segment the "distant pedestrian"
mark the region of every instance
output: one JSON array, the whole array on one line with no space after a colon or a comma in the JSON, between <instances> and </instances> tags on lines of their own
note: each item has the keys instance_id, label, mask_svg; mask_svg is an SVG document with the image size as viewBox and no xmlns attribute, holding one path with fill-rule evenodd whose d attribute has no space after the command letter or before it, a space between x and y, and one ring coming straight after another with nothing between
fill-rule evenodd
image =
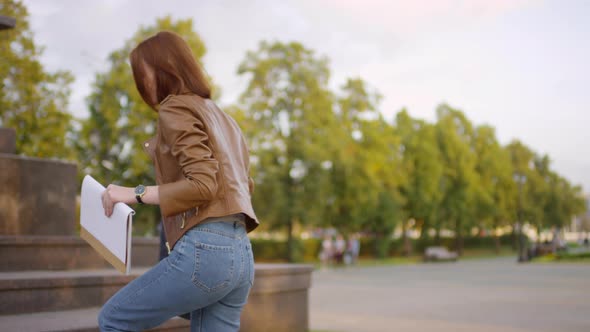
<instances>
[{"instance_id":1,"label":"distant pedestrian","mask_svg":"<svg viewBox=\"0 0 590 332\"><path fill-rule=\"evenodd\" d=\"M338 234L336 238L334 249L334 260L338 263L342 263L343 261L344 254L346 249L346 242L341 234Z\"/></svg>"},{"instance_id":2,"label":"distant pedestrian","mask_svg":"<svg viewBox=\"0 0 590 332\"><path fill-rule=\"evenodd\" d=\"M351 243L351 252L352 264L356 264L360 251L360 242L358 234L353 234L350 241Z\"/></svg>"},{"instance_id":3,"label":"distant pedestrian","mask_svg":"<svg viewBox=\"0 0 590 332\"><path fill-rule=\"evenodd\" d=\"M322 246L320 254L320 260L324 265L329 264L333 257L333 248L334 248L333 244L332 237L328 235L325 235L323 240L322 242Z\"/></svg>"}]
</instances>

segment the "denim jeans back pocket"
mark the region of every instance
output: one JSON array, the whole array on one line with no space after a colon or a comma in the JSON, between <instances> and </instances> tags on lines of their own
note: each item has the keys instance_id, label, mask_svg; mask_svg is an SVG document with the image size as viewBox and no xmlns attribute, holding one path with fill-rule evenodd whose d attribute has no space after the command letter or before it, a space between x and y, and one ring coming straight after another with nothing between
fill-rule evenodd
<instances>
[{"instance_id":1,"label":"denim jeans back pocket","mask_svg":"<svg viewBox=\"0 0 590 332\"><path fill-rule=\"evenodd\" d=\"M195 245L195 266L192 278L193 283L202 289L206 292L212 292L224 290L231 285L235 267L235 251L233 246L223 246L208 244L197 242Z\"/></svg>"}]
</instances>

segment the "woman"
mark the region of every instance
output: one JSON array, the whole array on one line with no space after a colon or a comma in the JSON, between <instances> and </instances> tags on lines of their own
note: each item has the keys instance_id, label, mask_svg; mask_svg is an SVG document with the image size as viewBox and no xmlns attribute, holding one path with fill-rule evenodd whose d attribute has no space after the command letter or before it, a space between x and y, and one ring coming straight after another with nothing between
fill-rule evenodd
<instances>
[{"instance_id":1,"label":"woman","mask_svg":"<svg viewBox=\"0 0 590 332\"><path fill-rule=\"evenodd\" d=\"M175 316L191 312L191 331L239 331L240 314L253 284L254 272L253 254L247 234L259 225L251 204L252 181L249 177L249 154L239 127L231 117L217 108L210 99L211 91L204 72L193 56L189 47L181 37L171 32L161 32L141 42L131 53L130 60L136 86L144 101L158 113L157 135L143 145L155 164L157 186L138 185L134 188L109 185L103 195L103 204L107 217L112 214L114 204L118 202L160 205L169 256L147 272L117 292L103 307L99 315L100 331L138 331L152 328Z\"/></svg>"}]
</instances>

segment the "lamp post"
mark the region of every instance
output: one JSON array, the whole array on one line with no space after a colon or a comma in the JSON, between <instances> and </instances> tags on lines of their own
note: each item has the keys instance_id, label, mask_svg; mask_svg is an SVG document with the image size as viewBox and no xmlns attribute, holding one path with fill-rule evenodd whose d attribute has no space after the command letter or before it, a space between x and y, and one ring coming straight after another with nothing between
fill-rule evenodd
<instances>
[{"instance_id":1,"label":"lamp post","mask_svg":"<svg viewBox=\"0 0 590 332\"><path fill-rule=\"evenodd\" d=\"M525 236L523 230L524 223L523 222L522 192L522 187L526 181L526 176L518 172L514 174L514 179L518 186L518 206L517 215L516 232L518 247L518 262L524 262L527 260L526 249L526 245Z\"/></svg>"},{"instance_id":2,"label":"lamp post","mask_svg":"<svg viewBox=\"0 0 590 332\"><path fill-rule=\"evenodd\" d=\"M13 18L5 16L1 16L0 14L0 30L15 28L16 20Z\"/></svg>"},{"instance_id":3,"label":"lamp post","mask_svg":"<svg viewBox=\"0 0 590 332\"><path fill-rule=\"evenodd\" d=\"M11 154L15 153L16 145L16 134L14 129L4 128L0 127L0 153L11 153ZM11 29L15 27L16 19L9 17L0 15L0 30L4 30Z\"/></svg>"}]
</instances>

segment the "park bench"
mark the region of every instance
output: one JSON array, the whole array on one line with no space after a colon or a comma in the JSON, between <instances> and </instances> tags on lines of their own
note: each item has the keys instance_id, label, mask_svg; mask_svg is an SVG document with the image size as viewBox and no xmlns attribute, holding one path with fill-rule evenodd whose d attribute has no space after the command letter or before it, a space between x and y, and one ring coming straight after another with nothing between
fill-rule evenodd
<instances>
[{"instance_id":1,"label":"park bench","mask_svg":"<svg viewBox=\"0 0 590 332\"><path fill-rule=\"evenodd\" d=\"M457 261L458 257L457 253L449 251L446 247L429 247L425 249L424 260L427 261Z\"/></svg>"}]
</instances>

